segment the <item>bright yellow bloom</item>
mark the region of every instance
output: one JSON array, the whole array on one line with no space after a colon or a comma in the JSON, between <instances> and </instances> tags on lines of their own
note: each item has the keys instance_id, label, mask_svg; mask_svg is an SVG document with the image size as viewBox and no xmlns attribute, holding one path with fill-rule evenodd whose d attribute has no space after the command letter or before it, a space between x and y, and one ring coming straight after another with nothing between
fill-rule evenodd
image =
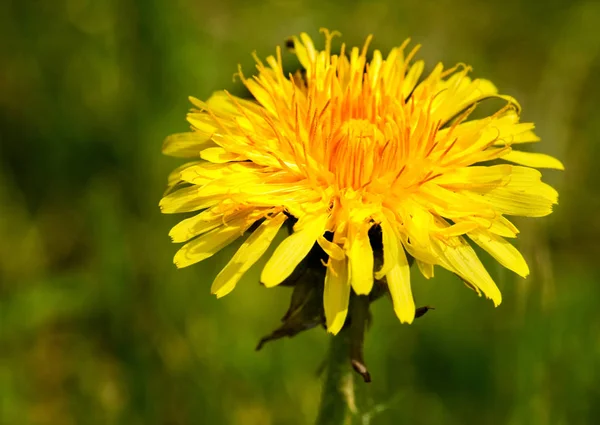
<instances>
[{"instance_id":1,"label":"bright yellow bloom","mask_svg":"<svg viewBox=\"0 0 600 425\"><path fill-rule=\"evenodd\" d=\"M335 334L344 326L351 287L357 295L370 293L375 281L386 278L396 314L402 322L412 322L415 314L407 255L413 256L423 276L432 278L435 264L450 270L498 305L502 296L466 238L490 253L501 265L524 277L530 272L521 254L504 238L514 238L519 231L505 216L539 217L550 214L559 194L540 180L540 172L530 167L563 169L561 163L550 156L513 150L518 144L538 141L531 123L519 123L519 104L511 97L498 94L492 82L468 77L469 67L460 65L445 70L440 63L423 79L424 62L412 62L418 46L405 55L406 43L391 50L386 59L376 50L369 64L366 58L369 38L362 49L354 48L333 55L330 48L333 34L326 31L326 50L318 51L305 33L293 38L294 51L306 73L284 74L280 49L264 63L257 59L258 76L248 79L240 77L257 101L245 100L220 91L204 102L191 98L197 109L187 115L193 131L168 137L163 148L165 154L197 159L175 170L169 178L169 191L159 204L164 213L202 211L178 224L169 232L174 242L187 242L176 254L174 262L180 268L204 260L241 236L255 223L261 222L215 279L211 291L220 297L229 293L247 270L263 255L288 217L297 218L293 231L277 248L262 271L261 281L270 288L284 281L317 242L328 255L323 302L328 330ZM502 99L507 105L490 117L468 120L478 102L491 97ZM379 225L383 246L383 266L376 266L368 230Z\"/></svg>"}]
</instances>

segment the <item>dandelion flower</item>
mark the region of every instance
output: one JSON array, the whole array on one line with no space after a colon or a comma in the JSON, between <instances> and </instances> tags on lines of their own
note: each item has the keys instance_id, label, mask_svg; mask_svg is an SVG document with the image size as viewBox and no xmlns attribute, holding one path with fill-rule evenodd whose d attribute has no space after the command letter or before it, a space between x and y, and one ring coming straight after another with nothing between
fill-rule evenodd
<instances>
[{"instance_id":1,"label":"dandelion flower","mask_svg":"<svg viewBox=\"0 0 600 425\"><path fill-rule=\"evenodd\" d=\"M251 101L218 91L205 102L190 98L196 108L187 115L192 131L167 137L163 147L164 154L195 159L172 172L167 192L159 204L163 213L198 212L177 224L169 233L174 242L186 242L173 259L179 268L207 259L249 230L253 230L214 281L211 290L219 298L232 291L244 273L265 253L286 220L294 220L293 232L278 245L262 270L261 283L270 288L285 281L316 243L326 254L323 301L327 330L335 335L342 329L347 315L350 294L365 295L382 282L386 282L399 321L409 323L416 317L409 270L413 258L424 277L431 278L437 265L456 274L473 289L500 305L501 293L473 250L474 242L504 266L524 278L530 272L524 258L506 238L516 238L518 231L507 216L541 217L550 214L559 194L542 180L538 168L563 169L561 162L551 156L517 150L522 143L538 142L533 123L519 123L520 106L511 96L501 95L489 80L469 78L470 67L460 65L447 69L438 63L429 75L423 77L424 61L412 61L419 46L407 51L407 41L384 57L377 49L367 61L369 37L362 48L342 46L338 55L331 52L332 33L325 31L325 50L318 51L306 33L290 41L303 70L289 76L283 69L281 48L264 63L256 58L258 74L249 79L238 73L255 100ZM481 119L470 119L478 103L491 97L502 100L501 110ZM379 262L373 247L373 234L378 233L384 251Z\"/></svg>"}]
</instances>

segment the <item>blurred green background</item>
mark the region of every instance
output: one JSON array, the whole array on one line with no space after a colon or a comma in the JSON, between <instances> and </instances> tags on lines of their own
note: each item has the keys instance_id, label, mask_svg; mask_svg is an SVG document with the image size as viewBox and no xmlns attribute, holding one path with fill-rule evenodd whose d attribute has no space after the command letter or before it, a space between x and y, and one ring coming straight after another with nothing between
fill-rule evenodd
<instances>
[{"instance_id":1,"label":"blurred green background","mask_svg":"<svg viewBox=\"0 0 600 425\"><path fill-rule=\"evenodd\" d=\"M423 45L420 55L431 67L438 59L449 65L463 61L474 66L473 75L492 79L502 92L520 99L525 121L535 121L543 143L533 147L564 160L566 172L544 171L545 179L559 189L561 198L554 214L542 219L516 221L522 232L518 244L531 266L531 276L525 281L486 260L505 297L498 310L439 269L434 280L426 281L413 272L416 303L438 307L412 326L399 325L386 298L374 305L374 323L366 340L366 358L375 381L367 388L374 407L386 407L371 419L373 424L594 424L600 422L600 198L599 194L600 124L597 107L600 96L600 3L596 1L354 1L331 3L313 0L264 1L120 0L7 1L0 5L0 418L2 425L123 424L308 424L314 420L321 386L316 372L327 349L327 334L319 329L254 350L257 340L276 326L288 303L289 288L263 289L257 283L257 266L232 294L218 301L209 293L210 282L231 253L230 249L199 265L178 271L171 263L176 247L169 242L168 231L181 217L160 215L158 207L168 172L182 162L160 154L163 137L186 130L187 95L205 98L218 89L242 90L231 78L239 63L251 74L253 49L263 58L289 36L306 30L320 43L319 26L340 30L349 44L361 44L369 32L375 35L374 46L386 51L409 37Z\"/></svg>"}]
</instances>

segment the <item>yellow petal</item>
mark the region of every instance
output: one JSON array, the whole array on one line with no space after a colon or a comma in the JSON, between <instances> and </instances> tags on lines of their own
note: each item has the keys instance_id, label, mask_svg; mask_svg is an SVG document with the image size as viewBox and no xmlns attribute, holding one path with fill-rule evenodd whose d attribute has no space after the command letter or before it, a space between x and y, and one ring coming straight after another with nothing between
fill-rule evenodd
<instances>
[{"instance_id":1,"label":"yellow petal","mask_svg":"<svg viewBox=\"0 0 600 425\"><path fill-rule=\"evenodd\" d=\"M172 240L174 243L184 242L196 236L214 229L223 225L223 221L222 216L209 221L205 220L201 213L187 219L183 220L173 227L169 233Z\"/></svg>"},{"instance_id":2,"label":"yellow petal","mask_svg":"<svg viewBox=\"0 0 600 425\"><path fill-rule=\"evenodd\" d=\"M515 238L519 232L519 231L514 224L504 217L499 215L491 219L473 216L468 218L468 220L475 222L488 231L499 236L511 238Z\"/></svg>"},{"instance_id":3,"label":"yellow petal","mask_svg":"<svg viewBox=\"0 0 600 425\"><path fill-rule=\"evenodd\" d=\"M535 126L533 123L518 123L519 118L515 111L509 111L506 115L494 121L486 128L482 134L490 140L495 140L494 145L498 146L518 144L537 142L540 141L540 137L535 134L533 130Z\"/></svg>"},{"instance_id":4,"label":"yellow petal","mask_svg":"<svg viewBox=\"0 0 600 425\"><path fill-rule=\"evenodd\" d=\"M540 181L541 173L533 168L514 166L511 174L509 183L504 186L498 187L491 190L481 190L475 189L471 191L464 191L463 193L470 198L487 204L501 214L534 217L546 216L552 212L552 205L557 203L558 199L558 194L554 188Z\"/></svg>"},{"instance_id":5,"label":"yellow petal","mask_svg":"<svg viewBox=\"0 0 600 425\"><path fill-rule=\"evenodd\" d=\"M260 105L261 105L268 111L275 116L277 114L277 110L273 102L273 99L270 93L264 88L262 84L254 80L245 80L244 82L246 86Z\"/></svg>"},{"instance_id":6,"label":"yellow petal","mask_svg":"<svg viewBox=\"0 0 600 425\"><path fill-rule=\"evenodd\" d=\"M480 199L482 195L476 195L472 192L478 193L489 193L485 189L475 192L478 188L474 186L473 192L466 190L451 190L439 185L435 184L433 180L421 185L421 189L419 193L420 198L427 203L428 207L440 216L452 219L464 217L471 217L476 210L478 215L488 217L494 217L496 214L492 206ZM427 228L423 228L421 239L422 243L429 243L428 238L429 232L424 232ZM425 210L421 215L426 214L432 215ZM413 233L419 233L417 229ZM409 217L408 220L415 221ZM417 211L417 208L412 209Z\"/></svg>"},{"instance_id":7,"label":"yellow petal","mask_svg":"<svg viewBox=\"0 0 600 425\"><path fill-rule=\"evenodd\" d=\"M512 144L518 144L536 142L541 141L540 137L536 135L533 131L529 130L518 134L514 134L512 137L504 141ZM503 141L499 141L498 144L502 143ZM526 123L521 123L524 124Z\"/></svg>"},{"instance_id":8,"label":"yellow petal","mask_svg":"<svg viewBox=\"0 0 600 425\"><path fill-rule=\"evenodd\" d=\"M169 235L172 239L173 242L184 242L194 237L207 232L221 226L224 226L233 221L246 216L250 213L250 209L241 209L226 216L222 214L215 213L211 210L204 211L192 217L183 220L173 227L169 233Z\"/></svg>"},{"instance_id":9,"label":"yellow petal","mask_svg":"<svg viewBox=\"0 0 600 425\"><path fill-rule=\"evenodd\" d=\"M538 168L546 168L564 170L564 165L557 159L549 155L538 153L525 152L512 150L507 154L502 156L501 159L522 165Z\"/></svg>"},{"instance_id":10,"label":"yellow petal","mask_svg":"<svg viewBox=\"0 0 600 425\"><path fill-rule=\"evenodd\" d=\"M206 102L205 106L204 104L196 99L192 101L195 105L200 106L202 109L209 110L213 113L224 116L239 115L240 112L237 106L233 103L233 99L239 102L241 99L235 97L231 95L224 91L215 91L211 96Z\"/></svg>"},{"instance_id":11,"label":"yellow petal","mask_svg":"<svg viewBox=\"0 0 600 425\"><path fill-rule=\"evenodd\" d=\"M270 287L276 286L285 280L308 253L316 242L317 238L323 234L328 217L325 213L315 216L304 215L298 222L294 228L295 232L284 240L277 248L263 269L261 276L261 281L265 286Z\"/></svg>"},{"instance_id":12,"label":"yellow petal","mask_svg":"<svg viewBox=\"0 0 600 425\"><path fill-rule=\"evenodd\" d=\"M419 269L425 278L428 279L432 278L434 275L434 265L429 263L424 262L417 259L416 262Z\"/></svg>"},{"instance_id":13,"label":"yellow petal","mask_svg":"<svg viewBox=\"0 0 600 425\"><path fill-rule=\"evenodd\" d=\"M174 258L174 262L179 269L201 261L210 257L223 248L241 236L247 228L251 225L253 221L249 220L247 215L231 222L226 226L220 227L202 235L183 246L176 254Z\"/></svg>"},{"instance_id":14,"label":"yellow petal","mask_svg":"<svg viewBox=\"0 0 600 425\"><path fill-rule=\"evenodd\" d=\"M306 50L307 60L308 58L308 63L314 63L316 59L317 53L316 48L315 50L314 44L310 36L306 33L301 33L300 38Z\"/></svg>"},{"instance_id":15,"label":"yellow petal","mask_svg":"<svg viewBox=\"0 0 600 425\"><path fill-rule=\"evenodd\" d=\"M404 200L404 207L399 209L401 212L399 220L403 223L402 227L395 228L396 232L400 251L404 250L415 258L431 263L435 263L435 257L431 245L431 232L434 228L433 215L422 207L414 203Z\"/></svg>"},{"instance_id":16,"label":"yellow petal","mask_svg":"<svg viewBox=\"0 0 600 425\"><path fill-rule=\"evenodd\" d=\"M358 295L365 295L369 294L373 286L374 278L373 274L374 260L373 251L371 247L367 229L365 228L359 230L350 241L351 245L348 253L350 265L351 286Z\"/></svg>"},{"instance_id":17,"label":"yellow petal","mask_svg":"<svg viewBox=\"0 0 600 425\"><path fill-rule=\"evenodd\" d=\"M345 258L346 255L342 248L337 244L329 241L322 235L317 238L317 241L320 246L325 252L328 256L333 258L337 260L341 260Z\"/></svg>"},{"instance_id":18,"label":"yellow petal","mask_svg":"<svg viewBox=\"0 0 600 425\"><path fill-rule=\"evenodd\" d=\"M383 220L380 224L382 232L383 252L383 265L381 269L375 273L375 278L379 280L383 278L398 262L399 252L402 248L395 232L388 220Z\"/></svg>"},{"instance_id":19,"label":"yellow petal","mask_svg":"<svg viewBox=\"0 0 600 425\"><path fill-rule=\"evenodd\" d=\"M505 267L523 277L526 277L529 273L529 269L525 260L521 254L514 246L504 239L485 230L478 229L469 233L468 236L476 243L491 255L501 264Z\"/></svg>"},{"instance_id":20,"label":"yellow petal","mask_svg":"<svg viewBox=\"0 0 600 425\"><path fill-rule=\"evenodd\" d=\"M239 181L246 181L246 178L240 179L241 173L250 174L259 173L261 169L254 164L245 162L219 163L203 162L197 163L182 170L180 174L181 180L198 185L204 184L213 180L232 177Z\"/></svg>"},{"instance_id":21,"label":"yellow petal","mask_svg":"<svg viewBox=\"0 0 600 425\"><path fill-rule=\"evenodd\" d=\"M219 164L234 161L242 161L245 159L241 155L234 153L228 151L221 147L210 147L199 152L200 157L205 160L210 162Z\"/></svg>"},{"instance_id":22,"label":"yellow petal","mask_svg":"<svg viewBox=\"0 0 600 425\"><path fill-rule=\"evenodd\" d=\"M380 77L380 71L383 63L381 51L376 50L373 52L373 56L368 68L367 73L369 82L372 88L375 88Z\"/></svg>"},{"instance_id":23,"label":"yellow petal","mask_svg":"<svg viewBox=\"0 0 600 425\"><path fill-rule=\"evenodd\" d=\"M200 187L196 186L191 186L180 189L165 196L160 200L159 205L161 212L166 214L184 212L191 212L210 207L218 203L221 200L217 198L199 198L198 195Z\"/></svg>"},{"instance_id":24,"label":"yellow petal","mask_svg":"<svg viewBox=\"0 0 600 425\"><path fill-rule=\"evenodd\" d=\"M423 71L424 67L424 61L421 60L414 63L410 68L406 75L402 85L402 95L404 99L407 99L408 95L413 91Z\"/></svg>"},{"instance_id":25,"label":"yellow petal","mask_svg":"<svg viewBox=\"0 0 600 425\"><path fill-rule=\"evenodd\" d=\"M205 134L211 135L218 131L218 128L212 116L206 112L198 111L193 111L188 113L186 117L188 121L193 127L197 132Z\"/></svg>"},{"instance_id":26,"label":"yellow petal","mask_svg":"<svg viewBox=\"0 0 600 425\"><path fill-rule=\"evenodd\" d=\"M427 209L415 203L405 202L405 211L403 211L402 216L405 226L405 230L409 237L412 245L422 250L427 251L430 249L430 231L433 225L433 216Z\"/></svg>"},{"instance_id":27,"label":"yellow petal","mask_svg":"<svg viewBox=\"0 0 600 425\"><path fill-rule=\"evenodd\" d=\"M264 222L250 235L215 279L211 288L211 292L219 298L225 296L234 289L237 283L250 267L259 260L268 248L277 234L282 225L288 217L284 214L280 213L272 218Z\"/></svg>"},{"instance_id":28,"label":"yellow petal","mask_svg":"<svg viewBox=\"0 0 600 425\"><path fill-rule=\"evenodd\" d=\"M212 133L209 133L197 131L198 132L191 132L174 134L166 138L163 143L162 152L167 155L178 157L200 157L200 151L208 147L212 147L217 146L212 142L211 137Z\"/></svg>"},{"instance_id":29,"label":"yellow petal","mask_svg":"<svg viewBox=\"0 0 600 425\"><path fill-rule=\"evenodd\" d=\"M182 165L173 170L169 175L168 178L167 188L163 196L165 196L175 187L180 183L184 181L181 176L183 171L187 170L186 169L194 167L201 163L200 161L193 161L195 162L190 162ZM207 178L204 182L205 183L209 181Z\"/></svg>"},{"instance_id":30,"label":"yellow petal","mask_svg":"<svg viewBox=\"0 0 600 425\"><path fill-rule=\"evenodd\" d=\"M493 188L508 182L513 168L509 165L497 165L493 166L473 166L460 168L451 172L445 173L432 181L445 188L454 189L483 188Z\"/></svg>"},{"instance_id":31,"label":"yellow petal","mask_svg":"<svg viewBox=\"0 0 600 425\"><path fill-rule=\"evenodd\" d=\"M398 261L390 271L386 274L386 278L388 286L393 303L395 313L402 323L412 323L415 316L415 305L411 290L410 281L410 268L404 250L400 248L399 252Z\"/></svg>"},{"instance_id":32,"label":"yellow petal","mask_svg":"<svg viewBox=\"0 0 600 425\"><path fill-rule=\"evenodd\" d=\"M182 190L181 197L185 197L186 201L203 202L208 199L230 199L243 200L256 206L265 203L269 206L276 205L280 203L276 198L279 196L292 200L302 196L306 198L307 193L302 191L308 186L304 183L293 184L289 183L280 183L270 184L266 183L263 177L255 173L235 173L227 177L213 180L202 186L195 186L186 189L192 189L189 193ZM176 199L179 191L167 196Z\"/></svg>"},{"instance_id":33,"label":"yellow petal","mask_svg":"<svg viewBox=\"0 0 600 425\"><path fill-rule=\"evenodd\" d=\"M300 63L305 70L309 71L311 68L311 61L309 58L306 47L302 43L297 37L293 37L294 45L294 50L297 57Z\"/></svg>"},{"instance_id":34,"label":"yellow petal","mask_svg":"<svg viewBox=\"0 0 600 425\"><path fill-rule=\"evenodd\" d=\"M514 110L508 110L501 115L488 118L489 124L482 131L480 137L491 142L493 141L496 146L536 142L541 139L532 131L535 127L533 123L520 123L518 113ZM468 127L478 120L463 123L461 126Z\"/></svg>"},{"instance_id":35,"label":"yellow petal","mask_svg":"<svg viewBox=\"0 0 600 425\"><path fill-rule=\"evenodd\" d=\"M481 79L472 80L465 75L465 70L453 75L448 79L439 83L437 88L440 92L435 102L438 116L445 120L451 119L465 109L476 103L489 98L495 97L513 101L514 99L501 95L497 94L497 88L489 80Z\"/></svg>"},{"instance_id":36,"label":"yellow petal","mask_svg":"<svg viewBox=\"0 0 600 425\"><path fill-rule=\"evenodd\" d=\"M435 231L435 234L444 236L448 237L453 236L459 236L468 233L477 228L481 226L473 221L459 221L454 224L443 228L439 230Z\"/></svg>"},{"instance_id":37,"label":"yellow petal","mask_svg":"<svg viewBox=\"0 0 600 425\"><path fill-rule=\"evenodd\" d=\"M441 241L436 238L432 238L433 246L437 253L441 265L449 270L454 272L466 281L478 288L498 306L502 300L501 293L487 271L481 263L472 247L465 241L463 237L457 237L451 239L447 244Z\"/></svg>"},{"instance_id":38,"label":"yellow petal","mask_svg":"<svg viewBox=\"0 0 600 425\"><path fill-rule=\"evenodd\" d=\"M350 293L350 285L348 281L348 267L346 258L340 261L330 258L328 263L324 286L324 294L323 299L327 330L334 335L338 333L344 325L348 310L348 305Z\"/></svg>"}]
</instances>

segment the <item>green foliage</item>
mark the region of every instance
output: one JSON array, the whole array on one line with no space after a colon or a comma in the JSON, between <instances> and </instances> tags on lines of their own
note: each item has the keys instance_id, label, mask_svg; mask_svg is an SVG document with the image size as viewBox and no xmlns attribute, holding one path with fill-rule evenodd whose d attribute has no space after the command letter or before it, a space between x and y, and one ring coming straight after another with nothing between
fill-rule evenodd
<instances>
[{"instance_id":1,"label":"green foliage","mask_svg":"<svg viewBox=\"0 0 600 425\"><path fill-rule=\"evenodd\" d=\"M315 421L320 388L317 372L327 349L325 332L319 329L266 345L260 353L253 351L260 337L274 329L288 304L290 288L263 289L255 267L232 294L218 301L208 293L211 281L231 253L230 249L201 264L179 271L170 262L177 247L169 243L168 230L180 217L162 216L157 207L169 171L181 163L159 153L164 136L186 130L187 95L205 98L219 88L242 93L241 83L231 81L239 62L248 75L253 68L252 50L265 57L290 35L306 30L317 40L320 25L340 30L351 45L361 43L370 31L375 35L374 46L385 51L410 36L424 46L420 54L431 67L438 58L448 65L461 61L474 65L474 75L492 79L501 90L520 99L525 120L536 122L544 151L564 160L566 172L544 172L545 179L560 190L560 204L552 216L535 221L521 220L519 246L531 265L532 275L525 281L488 263L505 296L499 309L465 289L456 278L436 268L436 278L427 282L413 273L416 303L437 308L411 326L399 325L386 298L374 304L374 322L366 336L365 355L373 380L368 388L373 424L415 424L566 425L595 423L600 413L600 313L596 302L600 297L600 237L598 176L600 121L596 119L600 65L599 4L591 0L542 2L443 0L438 2L365 0L330 3L312 0L255 2L232 0L219 1L56 0L51 2L11 1L0 4L0 142L0 421L1 425L120 424L305 424ZM283 58L292 70L297 62L289 55Z\"/></svg>"}]
</instances>

